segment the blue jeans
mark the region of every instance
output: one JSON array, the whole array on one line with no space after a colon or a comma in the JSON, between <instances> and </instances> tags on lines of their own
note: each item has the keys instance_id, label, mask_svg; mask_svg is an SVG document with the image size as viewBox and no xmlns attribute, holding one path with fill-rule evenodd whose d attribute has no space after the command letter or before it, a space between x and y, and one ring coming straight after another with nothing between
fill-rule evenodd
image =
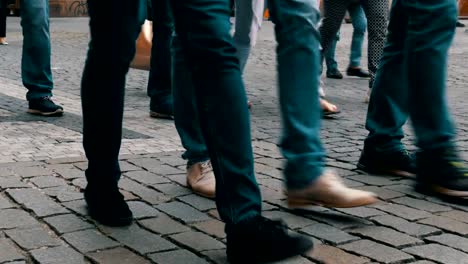
<instances>
[{"instance_id":1,"label":"blue jeans","mask_svg":"<svg viewBox=\"0 0 468 264\"><path fill-rule=\"evenodd\" d=\"M51 68L51 49L49 27L49 0L21 0L21 24L23 32L23 44L21 68L22 80L23 84L28 90L26 97L28 100L37 99L46 96L52 96L53 82Z\"/></svg>"},{"instance_id":2,"label":"blue jeans","mask_svg":"<svg viewBox=\"0 0 468 264\"><path fill-rule=\"evenodd\" d=\"M455 33L457 17L456 1L450 0L393 0L390 18L389 31L383 54L372 91L368 111L366 126L370 133L365 141L365 147L374 149L378 151L386 151L403 148L401 141L404 135L402 127L410 116L415 131L418 147L424 150L443 148L452 146L452 140L455 135L454 127L448 109L446 94L447 63L448 53Z\"/></svg>"},{"instance_id":3,"label":"blue jeans","mask_svg":"<svg viewBox=\"0 0 468 264\"><path fill-rule=\"evenodd\" d=\"M349 13L352 20L353 31L349 61L349 67L359 67L361 62L363 41L367 26L367 20L364 12L360 3L352 3L347 8ZM335 39L332 42L325 56L328 71L335 70L339 69L337 63L335 59L335 52L337 43L339 40L339 32L338 32Z\"/></svg>"},{"instance_id":4,"label":"blue jeans","mask_svg":"<svg viewBox=\"0 0 468 264\"><path fill-rule=\"evenodd\" d=\"M150 108L156 111L158 107L167 108L165 105L172 105L172 60L171 49L174 31L174 23L170 6L169 0L152 0L153 34L149 79L147 89L147 93L151 100Z\"/></svg>"}]
</instances>

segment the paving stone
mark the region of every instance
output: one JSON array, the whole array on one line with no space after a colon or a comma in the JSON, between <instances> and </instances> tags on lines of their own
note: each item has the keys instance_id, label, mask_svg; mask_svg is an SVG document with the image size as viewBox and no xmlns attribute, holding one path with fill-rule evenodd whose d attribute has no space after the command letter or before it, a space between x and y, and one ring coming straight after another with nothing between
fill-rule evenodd
<instances>
[{"instance_id":1,"label":"paving stone","mask_svg":"<svg viewBox=\"0 0 468 264\"><path fill-rule=\"evenodd\" d=\"M2 209L11 208L15 206L8 200L0 194L0 209Z\"/></svg>"},{"instance_id":2,"label":"paving stone","mask_svg":"<svg viewBox=\"0 0 468 264\"><path fill-rule=\"evenodd\" d=\"M68 164L80 162L86 161L84 157L70 157L68 158L59 158L51 159L47 160L47 163L50 164Z\"/></svg>"},{"instance_id":3,"label":"paving stone","mask_svg":"<svg viewBox=\"0 0 468 264\"><path fill-rule=\"evenodd\" d=\"M14 261L13 262L9 262L6 264L28 264L24 261Z\"/></svg>"},{"instance_id":4,"label":"paving stone","mask_svg":"<svg viewBox=\"0 0 468 264\"><path fill-rule=\"evenodd\" d=\"M176 251L171 251L167 252L157 253L149 255L149 258L153 261L159 264L165 264L169 263L174 264L188 264L186 263L195 264L208 264L208 262L187 250L174 250Z\"/></svg>"},{"instance_id":5,"label":"paving stone","mask_svg":"<svg viewBox=\"0 0 468 264\"><path fill-rule=\"evenodd\" d=\"M280 211L267 211L269 212L264 212L263 215L264 216L271 219L280 219L286 222L289 228L294 229L298 229L306 227L312 225L317 224L317 222L304 217L298 216L293 214Z\"/></svg>"},{"instance_id":6,"label":"paving stone","mask_svg":"<svg viewBox=\"0 0 468 264\"><path fill-rule=\"evenodd\" d=\"M127 179L123 179L119 181L119 186L120 184L121 188L132 193L136 195L145 201L154 205L164 203L172 199L168 196L167 196L162 193L144 186L134 181Z\"/></svg>"},{"instance_id":7,"label":"paving stone","mask_svg":"<svg viewBox=\"0 0 468 264\"><path fill-rule=\"evenodd\" d=\"M378 188L379 187L366 185L364 183L352 180L346 178L342 178L343 183L347 186L353 188L359 188L370 187L374 187Z\"/></svg>"},{"instance_id":8,"label":"paving stone","mask_svg":"<svg viewBox=\"0 0 468 264\"><path fill-rule=\"evenodd\" d=\"M468 212L461 211L455 210L447 212L446 212L439 214L442 216L450 218L461 222L468 223ZM1 205L0 207L1 209Z\"/></svg>"},{"instance_id":9,"label":"paving stone","mask_svg":"<svg viewBox=\"0 0 468 264\"><path fill-rule=\"evenodd\" d=\"M456 249L468 253L468 238L463 237L450 234L441 234L443 235L427 237L425 239L429 241L445 245Z\"/></svg>"},{"instance_id":10,"label":"paving stone","mask_svg":"<svg viewBox=\"0 0 468 264\"><path fill-rule=\"evenodd\" d=\"M394 180L396 179L395 177L379 176L364 174L360 175L347 177L347 179L362 182L366 184L378 186L382 186L395 184Z\"/></svg>"},{"instance_id":11,"label":"paving stone","mask_svg":"<svg viewBox=\"0 0 468 264\"><path fill-rule=\"evenodd\" d=\"M322 224L314 224L301 229L301 232L305 233L323 240L334 245L346 243L351 241L358 240L359 238L351 235L341 230L328 225Z\"/></svg>"},{"instance_id":12,"label":"paving stone","mask_svg":"<svg viewBox=\"0 0 468 264\"><path fill-rule=\"evenodd\" d=\"M164 183L169 183L170 181L168 179L150 172L146 171L138 170L140 171L136 171L126 172L124 175L140 183L142 183L148 185Z\"/></svg>"},{"instance_id":13,"label":"paving stone","mask_svg":"<svg viewBox=\"0 0 468 264\"><path fill-rule=\"evenodd\" d=\"M397 249L392 248L372 241L366 240L360 240L351 243L340 246L344 250L358 254L364 256L382 263L403 263L414 259L415 258Z\"/></svg>"},{"instance_id":14,"label":"paving stone","mask_svg":"<svg viewBox=\"0 0 468 264\"><path fill-rule=\"evenodd\" d=\"M33 167L15 167L13 170L15 173L22 177L26 178L40 176L44 176L51 175L53 172L50 170L43 167L35 166L31 166Z\"/></svg>"},{"instance_id":15,"label":"paving stone","mask_svg":"<svg viewBox=\"0 0 468 264\"><path fill-rule=\"evenodd\" d=\"M86 264L84 256L79 253L71 248L66 246L38 249L31 251L32 258L39 264L65 264L63 263L72 264Z\"/></svg>"},{"instance_id":16,"label":"paving stone","mask_svg":"<svg viewBox=\"0 0 468 264\"><path fill-rule=\"evenodd\" d=\"M84 194L80 192L73 187L68 185L64 186L52 187L50 188L42 189L46 194L57 199L61 202L65 202L82 199Z\"/></svg>"},{"instance_id":17,"label":"paving stone","mask_svg":"<svg viewBox=\"0 0 468 264\"><path fill-rule=\"evenodd\" d=\"M73 214L67 214L65 215L61 215L45 218L44 221L54 228L57 232L61 234L73 232L91 228L94 226L84 221L75 215Z\"/></svg>"},{"instance_id":18,"label":"paving stone","mask_svg":"<svg viewBox=\"0 0 468 264\"><path fill-rule=\"evenodd\" d=\"M41 176L37 177L34 177L30 179L30 182L34 183L37 187L42 188L52 187L61 186L66 186L67 184L68 183L64 180L55 176Z\"/></svg>"},{"instance_id":19,"label":"paving stone","mask_svg":"<svg viewBox=\"0 0 468 264\"><path fill-rule=\"evenodd\" d=\"M372 208L366 207L357 207L353 208L339 208L335 209L346 214L348 214L359 217L366 218L374 216L385 215L385 213L381 211Z\"/></svg>"},{"instance_id":20,"label":"paving stone","mask_svg":"<svg viewBox=\"0 0 468 264\"><path fill-rule=\"evenodd\" d=\"M31 210L40 217L48 216L57 214L61 214L69 212L68 210L52 200L38 190L34 189L19 189L15 190L8 190L7 193L18 203L23 205L27 208Z\"/></svg>"},{"instance_id":21,"label":"paving stone","mask_svg":"<svg viewBox=\"0 0 468 264\"><path fill-rule=\"evenodd\" d=\"M0 263L3 263L9 261L21 260L25 259L25 258L20 252L13 244L10 240L4 238L0 238Z\"/></svg>"},{"instance_id":22,"label":"paving stone","mask_svg":"<svg viewBox=\"0 0 468 264\"><path fill-rule=\"evenodd\" d=\"M62 205L76 213L80 214L80 215L84 216L88 215L88 212L86 203L83 198L80 200L76 200L68 202L62 203Z\"/></svg>"},{"instance_id":23,"label":"paving stone","mask_svg":"<svg viewBox=\"0 0 468 264\"><path fill-rule=\"evenodd\" d=\"M368 263L369 259L351 254L344 251L338 248L321 244L323 245L315 245L313 251L307 253L307 256L316 260L321 263L346 264L359 264Z\"/></svg>"},{"instance_id":24,"label":"paving stone","mask_svg":"<svg viewBox=\"0 0 468 264\"><path fill-rule=\"evenodd\" d=\"M212 219L214 220L210 220L194 224L193 226L199 230L211 236L213 236L221 239L226 238L225 229L225 224L222 222L218 220Z\"/></svg>"},{"instance_id":25,"label":"paving stone","mask_svg":"<svg viewBox=\"0 0 468 264\"><path fill-rule=\"evenodd\" d=\"M57 173L62 177L66 179L70 179L83 178L85 177L85 175L84 171L74 168L70 168L72 169L61 169L53 170Z\"/></svg>"},{"instance_id":26,"label":"paving stone","mask_svg":"<svg viewBox=\"0 0 468 264\"><path fill-rule=\"evenodd\" d=\"M187 226L183 225L167 216L163 214L159 214L158 217L154 218L147 219L139 221L140 224L144 227L152 231L163 235L179 233L188 231L190 230Z\"/></svg>"},{"instance_id":27,"label":"paving stone","mask_svg":"<svg viewBox=\"0 0 468 264\"><path fill-rule=\"evenodd\" d=\"M224 249L220 250L216 250L204 251L200 253L206 256L213 262L217 264L229 264L228 260L227 262L226 250Z\"/></svg>"},{"instance_id":28,"label":"paving stone","mask_svg":"<svg viewBox=\"0 0 468 264\"><path fill-rule=\"evenodd\" d=\"M215 209L216 207L215 201L207 198L205 198L195 194L190 194L192 195L183 196L176 198L179 200L201 211L206 211L211 209Z\"/></svg>"},{"instance_id":29,"label":"paving stone","mask_svg":"<svg viewBox=\"0 0 468 264\"><path fill-rule=\"evenodd\" d=\"M130 201L132 202L128 202L128 204L130 208L133 213L135 219L147 218L150 217L155 217L159 215L159 212L154 208L150 206L145 203L138 201Z\"/></svg>"},{"instance_id":30,"label":"paving stone","mask_svg":"<svg viewBox=\"0 0 468 264\"><path fill-rule=\"evenodd\" d=\"M86 188L87 184L87 182L85 178L77 178L72 180L72 184L82 190L84 190Z\"/></svg>"},{"instance_id":31,"label":"paving stone","mask_svg":"<svg viewBox=\"0 0 468 264\"><path fill-rule=\"evenodd\" d=\"M191 232L186 232L178 234L172 235L170 237L177 242L182 244L186 247L190 248L196 251L202 251L220 249L225 248L224 244L213 238L200 232L196 232L190 231Z\"/></svg>"},{"instance_id":32,"label":"paving stone","mask_svg":"<svg viewBox=\"0 0 468 264\"><path fill-rule=\"evenodd\" d=\"M152 233L141 228L136 225L132 225L125 228L117 228L103 227L103 230L112 237L128 247L141 254L145 254L150 253L164 251L176 248L176 246L167 240L158 235Z\"/></svg>"},{"instance_id":33,"label":"paving stone","mask_svg":"<svg viewBox=\"0 0 468 264\"><path fill-rule=\"evenodd\" d=\"M35 249L43 247L47 247L58 246L62 245L62 241L55 236L52 231L44 229L43 227L37 227L32 229L20 229L6 230L5 232L9 238L10 238L17 244L22 248L28 250Z\"/></svg>"},{"instance_id":34,"label":"paving stone","mask_svg":"<svg viewBox=\"0 0 468 264\"><path fill-rule=\"evenodd\" d=\"M440 230L433 227L416 223L410 222L404 219L390 215L385 215L381 216L377 216L370 219L375 221L379 224L385 226L393 228L399 231L410 235L419 237L428 235L441 233Z\"/></svg>"},{"instance_id":35,"label":"paving stone","mask_svg":"<svg viewBox=\"0 0 468 264\"><path fill-rule=\"evenodd\" d=\"M8 168L0 167L0 177L9 176L14 176L14 174L11 168Z\"/></svg>"},{"instance_id":36,"label":"paving stone","mask_svg":"<svg viewBox=\"0 0 468 264\"><path fill-rule=\"evenodd\" d=\"M92 260L100 264L117 264L115 263L122 264L149 264L150 262L142 257L123 247L114 248L87 254ZM191 262L185 263L187 264Z\"/></svg>"},{"instance_id":37,"label":"paving stone","mask_svg":"<svg viewBox=\"0 0 468 264\"><path fill-rule=\"evenodd\" d=\"M388 189L402 193L414 198L421 198L421 199L425 197L425 195L415 191L413 186L411 186L403 184L398 184L400 185L395 185L385 186L382 188Z\"/></svg>"},{"instance_id":38,"label":"paving stone","mask_svg":"<svg viewBox=\"0 0 468 264\"><path fill-rule=\"evenodd\" d=\"M154 168L148 168L148 171L155 173L159 175L165 176L169 175L176 174L184 173L185 171L172 166L164 165L164 164Z\"/></svg>"},{"instance_id":39,"label":"paving stone","mask_svg":"<svg viewBox=\"0 0 468 264\"><path fill-rule=\"evenodd\" d=\"M7 177L0 177L0 191L1 189L14 188L25 188L32 187L27 184L21 181L19 177L15 176L11 176Z\"/></svg>"},{"instance_id":40,"label":"paving stone","mask_svg":"<svg viewBox=\"0 0 468 264\"><path fill-rule=\"evenodd\" d=\"M211 219L205 214L200 212L189 206L179 202L171 202L169 203L161 204L155 207L159 210L166 213L167 214L184 222L185 223L192 223L204 221Z\"/></svg>"},{"instance_id":41,"label":"paving stone","mask_svg":"<svg viewBox=\"0 0 468 264\"><path fill-rule=\"evenodd\" d=\"M339 229L345 229L350 228L361 227L367 225L372 225L372 222L369 221L362 218L357 217L345 214L337 211L333 211L320 207L311 207L304 211L300 211L300 214L305 217L315 220L315 221L325 223Z\"/></svg>"},{"instance_id":42,"label":"paving stone","mask_svg":"<svg viewBox=\"0 0 468 264\"><path fill-rule=\"evenodd\" d=\"M419 223L430 225L451 232L458 234L464 235L468 235L468 224L460 222L457 221L449 218L438 216L432 216L432 217L419 221Z\"/></svg>"},{"instance_id":43,"label":"paving stone","mask_svg":"<svg viewBox=\"0 0 468 264\"><path fill-rule=\"evenodd\" d=\"M400 197L405 196L405 194L399 192L384 188L375 186L360 186L362 187L357 187L357 189L374 192L374 193L378 194L379 198L384 200L388 200Z\"/></svg>"},{"instance_id":44,"label":"paving stone","mask_svg":"<svg viewBox=\"0 0 468 264\"><path fill-rule=\"evenodd\" d=\"M418 246L405 249L403 250L406 252L422 258L427 259L446 264L468 264L468 255L462 252L445 246L434 244L429 244L427 245Z\"/></svg>"},{"instance_id":45,"label":"paving stone","mask_svg":"<svg viewBox=\"0 0 468 264\"><path fill-rule=\"evenodd\" d=\"M377 226L368 226L360 228L351 230L350 233L362 236L394 247L400 248L405 247L412 246L423 243L423 241L402 233L393 230L385 227Z\"/></svg>"},{"instance_id":46,"label":"paving stone","mask_svg":"<svg viewBox=\"0 0 468 264\"><path fill-rule=\"evenodd\" d=\"M84 231L79 231L71 233L64 234L62 237L70 244L81 252L85 253L114 247L118 246L119 244L105 236L95 230L82 230Z\"/></svg>"},{"instance_id":47,"label":"paving stone","mask_svg":"<svg viewBox=\"0 0 468 264\"><path fill-rule=\"evenodd\" d=\"M126 161L119 161L119 165L122 172L128 172L133 171L140 170L140 168L131 164Z\"/></svg>"},{"instance_id":48,"label":"paving stone","mask_svg":"<svg viewBox=\"0 0 468 264\"><path fill-rule=\"evenodd\" d=\"M383 211L411 221L417 220L430 217L432 215L424 211L415 209L402 205L384 203L386 204L380 203L382 204L373 205L372 207L376 208Z\"/></svg>"},{"instance_id":49,"label":"paving stone","mask_svg":"<svg viewBox=\"0 0 468 264\"><path fill-rule=\"evenodd\" d=\"M190 189L182 187L178 185L171 183L167 183L169 184L161 184L153 185L155 189L156 189L169 196L172 197L184 196L185 195L192 194L192 192Z\"/></svg>"},{"instance_id":50,"label":"paving stone","mask_svg":"<svg viewBox=\"0 0 468 264\"><path fill-rule=\"evenodd\" d=\"M312 261L303 257L299 256L297 257L295 257L280 261L276 262L271 263L273 264L311 264L316 263Z\"/></svg>"},{"instance_id":51,"label":"paving stone","mask_svg":"<svg viewBox=\"0 0 468 264\"><path fill-rule=\"evenodd\" d=\"M393 202L417 209L433 213L450 211L452 210L450 207L444 206L426 201L412 198L408 197L403 197L392 200L392 202Z\"/></svg>"},{"instance_id":52,"label":"paving stone","mask_svg":"<svg viewBox=\"0 0 468 264\"><path fill-rule=\"evenodd\" d=\"M20 228L39 226L39 222L34 218L24 211L23 210L15 209L3 209L1 210L0 211L0 229L8 229L21 227Z\"/></svg>"}]
</instances>

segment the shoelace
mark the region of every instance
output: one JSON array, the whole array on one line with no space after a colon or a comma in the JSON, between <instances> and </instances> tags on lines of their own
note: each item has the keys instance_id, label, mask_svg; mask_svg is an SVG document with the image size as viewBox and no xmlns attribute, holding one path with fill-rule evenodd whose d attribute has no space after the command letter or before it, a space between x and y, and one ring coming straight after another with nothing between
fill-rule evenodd
<instances>
[{"instance_id":1,"label":"shoelace","mask_svg":"<svg viewBox=\"0 0 468 264\"><path fill-rule=\"evenodd\" d=\"M211 166L211 161L208 160L208 161L201 163L201 170L203 175L204 175L213 171L212 164Z\"/></svg>"}]
</instances>

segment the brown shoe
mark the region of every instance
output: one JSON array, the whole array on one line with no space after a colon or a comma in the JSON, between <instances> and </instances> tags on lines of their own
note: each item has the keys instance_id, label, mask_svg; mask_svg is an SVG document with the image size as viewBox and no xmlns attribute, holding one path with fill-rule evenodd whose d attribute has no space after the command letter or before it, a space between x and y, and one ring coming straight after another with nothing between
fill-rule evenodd
<instances>
[{"instance_id":1,"label":"brown shoe","mask_svg":"<svg viewBox=\"0 0 468 264\"><path fill-rule=\"evenodd\" d=\"M361 206L372 204L378 201L377 199L377 195L371 192L364 191L350 188L344 185L339 176L333 170L327 170L319 179L309 186L303 189L297 190L288 190L288 206L291 208L295 208L310 205L318 205L328 207L345 208Z\"/></svg>"},{"instance_id":2,"label":"brown shoe","mask_svg":"<svg viewBox=\"0 0 468 264\"><path fill-rule=\"evenodd\" d=\"M212 166L210 161L196 163L187 167L187 185L196 193L202 196L209 198L215 198L216 183L214 174Z\"/></svg>"}]
</instances>

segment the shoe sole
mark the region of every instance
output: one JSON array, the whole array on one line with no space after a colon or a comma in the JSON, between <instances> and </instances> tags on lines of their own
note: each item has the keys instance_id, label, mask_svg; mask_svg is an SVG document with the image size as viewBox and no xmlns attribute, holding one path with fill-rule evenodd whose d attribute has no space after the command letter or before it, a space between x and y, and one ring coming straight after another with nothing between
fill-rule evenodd
<instances>
[{"instance_id":1,"label":"shoe sole","mask_svg":"<svg viewBox=\"0 0 468 264\"><path fill-rule=\"evenodd\" d=\"M63 115L64 111L60 109L53 112L43 112L39 110L32 109L28 109L27 112L28 113L34 115L50 117L55 116L59 116Z\"/></svg>"},{"instance_id":2,"label":"shoe sole","mask_svg":"<svg viewBox=\"0 0 468 264\"><path fill-rule=\"evenodd\" d=\"M91 210L88 207L88 212L90 217L94 220L100 223L100 224L112 227L122 227L131 225L133 222L133 216L131 217L125 218L121 218L117 220L115 219L109 220L102 216L97 213L95 213Z\"/></svg>"},{"instance_id":3,"label":"shoe sole","mask_svg":"<svg viewBox=\"0 0 468 264\"><path fill-rule=\"evenodd\" d=\"M440 195L444 197L461 198L468 198L468 191L458 191L449 189L438 185L432 184L431 185L417 184L415 188L416 191L426 195Z\"/></svg>"},{"instance_id":4,"label":"shoe sole","mask_svg":"<svg viewBox=\"0 0 468 264\"><path fill-rule=\"evenodd\" d=\"M349 203L333 203L322 201L314 201L306 199L296 198L290 198L288 197L287 201L289 209L297 209L312 205L333 208L349 208L370 205L375 203L379 201L378 200L377 197L369 198L370 199L356 200L355 202Z\"/></svg>"},{"instance_id":5,"label":"shoe sole","mask_svg":"<svg viewBox=\"0 0 468 264\"><path fill-rule=\"evenodd\" d=\"M150 117L154 118L165 119L172 120L175 118L171 115L158 113L156 112L150 112Z\"/></svg>"},{"instance_id":6,"label":"shoe sole","mask_svg":"<svg viewBox=\"0 0 468 264\"><path fill-rule=\"evenodd\" d=\"M380 175L387 175L394 176L407 177L411 178L417 176L413 173L411 173L407 171L398 170L390 169L385 169L385 168L378 170L374 170L370 169L366 166L360 163L358 163L357 166L358 169L369 174Z\"/></svg>"}]
</instances>

